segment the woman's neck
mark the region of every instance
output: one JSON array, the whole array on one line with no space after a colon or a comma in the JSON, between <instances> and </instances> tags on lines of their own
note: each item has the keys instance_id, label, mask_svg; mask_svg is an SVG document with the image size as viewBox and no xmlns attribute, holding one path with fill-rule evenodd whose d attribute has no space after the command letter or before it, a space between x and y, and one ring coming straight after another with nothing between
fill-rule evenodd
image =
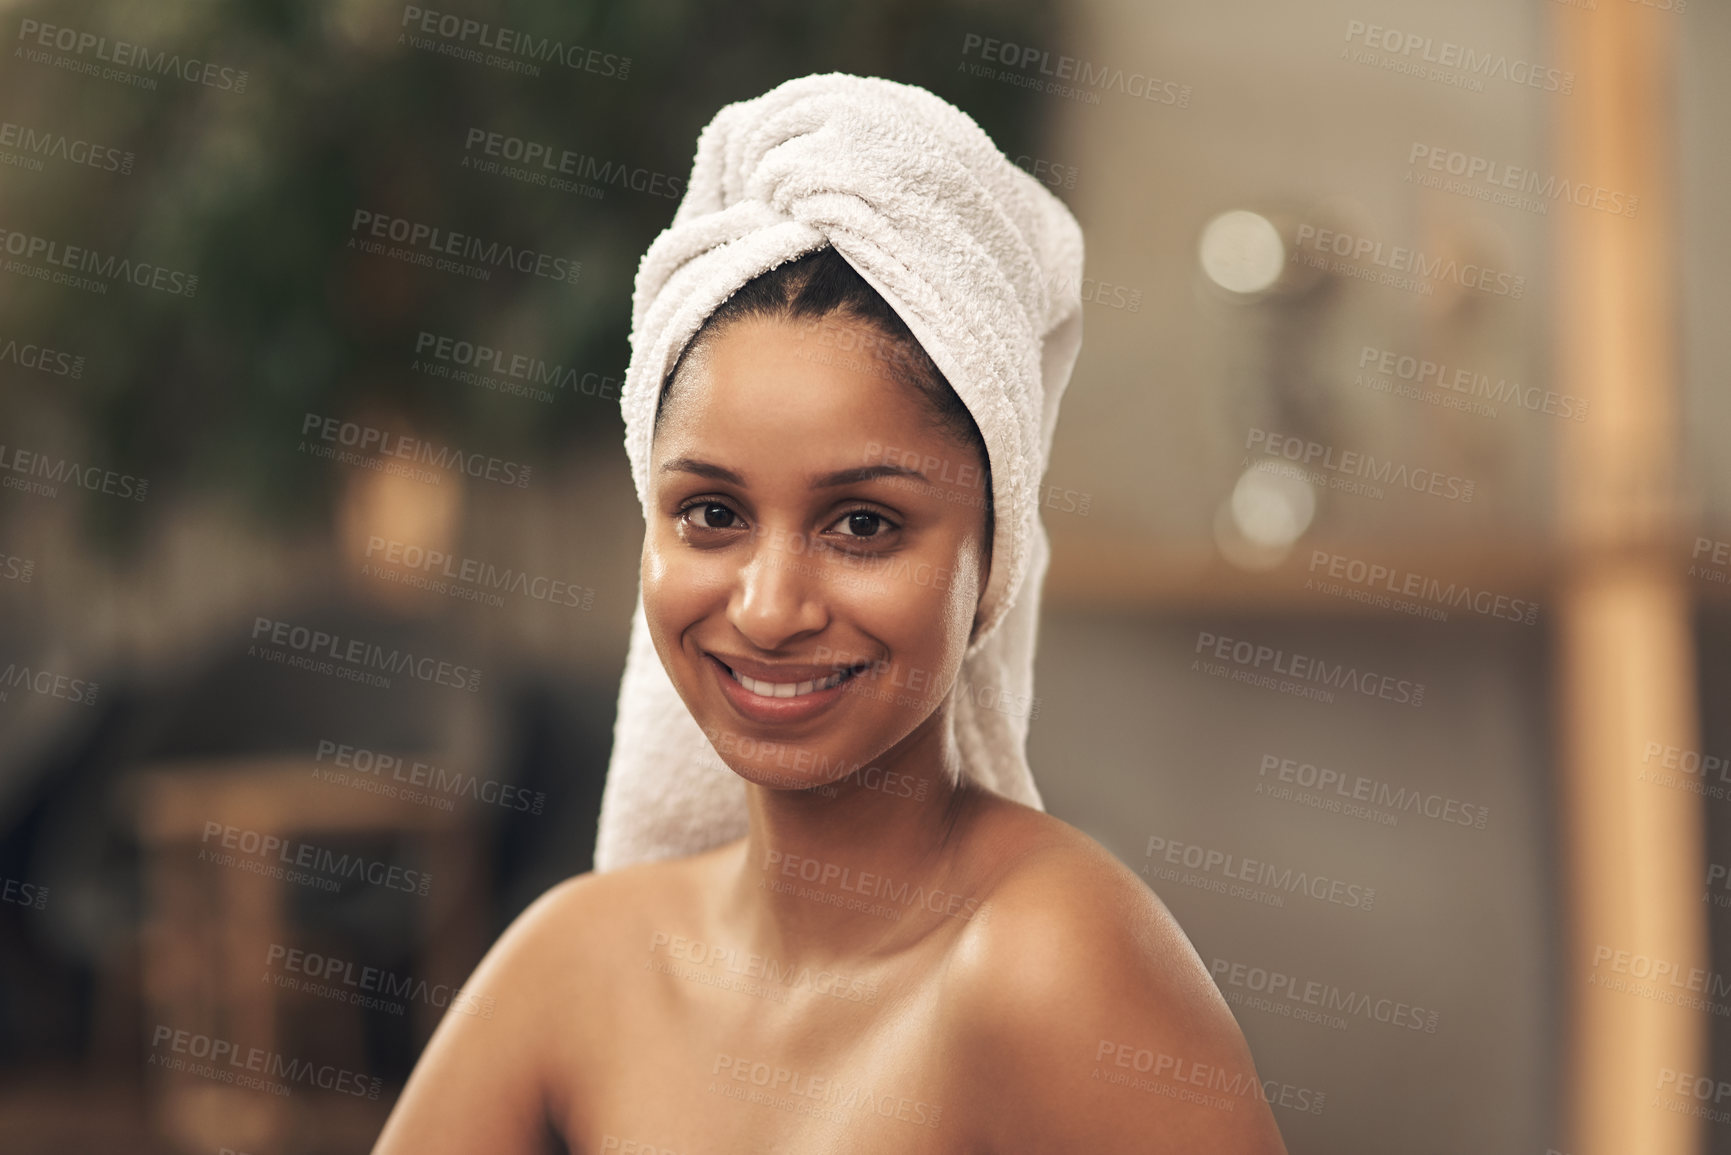
<instances>
[{"instance_id":1,"label":"woman's neck","mask_svg":"<svg viewBox=\"0 0 1731 1155\"><path fill-rule=\"evenodd\" d=\"M725 916L757 951L783 959L820 961L900 950L944 925L958 925L976 916L981 901L961 878L958 832L979 798L978 789L961 777L961 762L946 704L891 752L824 789L786 790L748 784L749 832L730 862Z\"/></svg>"}]
</instances>

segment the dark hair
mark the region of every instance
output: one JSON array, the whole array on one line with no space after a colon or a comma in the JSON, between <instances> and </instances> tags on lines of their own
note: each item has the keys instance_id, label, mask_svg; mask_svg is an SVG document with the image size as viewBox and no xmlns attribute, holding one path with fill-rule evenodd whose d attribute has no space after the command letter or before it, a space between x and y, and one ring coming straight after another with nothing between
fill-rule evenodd
<instances>
[{"instance_id":1,"label":"dark hair","mask_svg":"<svg viewBox=\"0 0 1731 1155\"><path fill-rule=\"evenodd\" d=\"M658 428L674 385L691 354L734 322L753 317L780 320L819 320L837 313L872 326L881 339L871 351L892 377L917 389L936 422L956 443L976 451L982 464L985 495L985 545L989 555L995 525L989 454L977 425L967 407L895 310L834 248L827 245L774 268L745 283L712 312L681 353L662 383L654 420Z\"/></svg>"}]
</instances>

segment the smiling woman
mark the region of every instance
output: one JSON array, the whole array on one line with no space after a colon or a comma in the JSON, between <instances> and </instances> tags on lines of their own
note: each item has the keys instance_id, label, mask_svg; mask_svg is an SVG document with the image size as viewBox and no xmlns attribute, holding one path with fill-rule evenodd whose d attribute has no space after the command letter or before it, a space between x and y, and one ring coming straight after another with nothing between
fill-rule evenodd
<instances>
[{"instance_id":1,"label":"smiling woman","mask_svg":"<svg viewBox=\"0 0 1731 1155\"><path fill-rule=\"evenodd\" d=\"M1051 1151L1276 1153L1285 1151L1242 1035L1193 948L1149 887L1091 839L1040 810L1023 751L1026 717L1007 722L976 694L992 678L1027 684L1044 543L1034 496L1079 335L1079 234L1067 212L948 104L886 81L815 76L721 113L702 139L688 199L640 271L626 432L646 516L639 619L626 675L603 827L660 828L689 792L720 813L738 800L745 829L675 823L662 852L622 854L544 894L495 944L464 991L496 1008L495 1017L445 1016L374 1148L378 1152L883 1152L988 1155ZM732 208L703 192L753 183L706 178L706 161L743 163L725 136L729 124L751 124L756 142L806 141L832 125L896 136L903 146L782 153L779 172L869 183L900 228L861 244L878 223L846 220L859 201L739 200L739 263L704 280L688 270L730 256L715 234ZM702 737L706 758L646 758L653 740L682 726ZM660 280L657 262L696 226L707 230ZM851 173L832 156L896 158L887 172ZM895 212L894 196L913 197L921 212ZM796 251L753 246L768 235Z\"/></svg>"}]
</instances>

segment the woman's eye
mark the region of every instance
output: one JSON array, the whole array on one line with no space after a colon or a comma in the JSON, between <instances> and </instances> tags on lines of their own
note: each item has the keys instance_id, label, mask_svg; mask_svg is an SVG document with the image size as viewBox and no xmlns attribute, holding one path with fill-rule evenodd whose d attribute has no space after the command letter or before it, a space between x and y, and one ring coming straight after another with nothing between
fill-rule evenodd
<instances>
[{"instance_id":1,"label":"woman's eye","mask_svg":"<svg viewBox=\"0 0 1731 1155\"><path fill-rule=\"evenodd\" d=\"M727 506L714 502L703 502L690 505L682 513L683 518L694 512L701 512L703 528L724 529L731 528L731 520L735 515Z\"/></svg>"},{"instance_id":2,"label":"woman's eye","mask_svg":"<svg viewBox=\"0 0 1731 1155\"><path fill-rule=\"evenodd\" d=\"M887 519L876 513L865 510L856 510L844 516L836 525L845 527L845 535L863 538L872 538L886 536L876 531L888 525Z\"/></svg>"}]
</instances>

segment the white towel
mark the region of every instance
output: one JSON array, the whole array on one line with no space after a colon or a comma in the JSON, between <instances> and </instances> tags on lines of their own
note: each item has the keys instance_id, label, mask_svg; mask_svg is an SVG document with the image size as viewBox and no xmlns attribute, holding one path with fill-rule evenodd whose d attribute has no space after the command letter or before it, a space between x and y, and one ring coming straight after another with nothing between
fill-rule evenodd
<instances>
[{"instance_id":1,"label":"white towel","mask_svg":"<svg viewBox=\"0 0 1731 1155\"><path fill-rule=\"evenodd\" d=\"M926 90L878 78L825 73L791 80L757 98L722 107L699 137L688 189L669 226L646 251L635 279L630 361L622 393L626 447L646 521L650 514L650 445L661 382L688 341L718 305L755 275L829 244L884 297L922 345L973 415L989 453L996 523L982 624L963 660L956 689L955 726L965 775L1030 807L1043 805L1026 760L1038 602L1050 552L1038 506L1057 415L1081 342L1082 231L1069 210L1031 175L1011 163L969 116ZM695 853L745 835L747 828L745 782L726 768L675 690L650 640L639 588L600 817L594 867L602 872L638 862Z\"/></svg>"}]
</instances>

